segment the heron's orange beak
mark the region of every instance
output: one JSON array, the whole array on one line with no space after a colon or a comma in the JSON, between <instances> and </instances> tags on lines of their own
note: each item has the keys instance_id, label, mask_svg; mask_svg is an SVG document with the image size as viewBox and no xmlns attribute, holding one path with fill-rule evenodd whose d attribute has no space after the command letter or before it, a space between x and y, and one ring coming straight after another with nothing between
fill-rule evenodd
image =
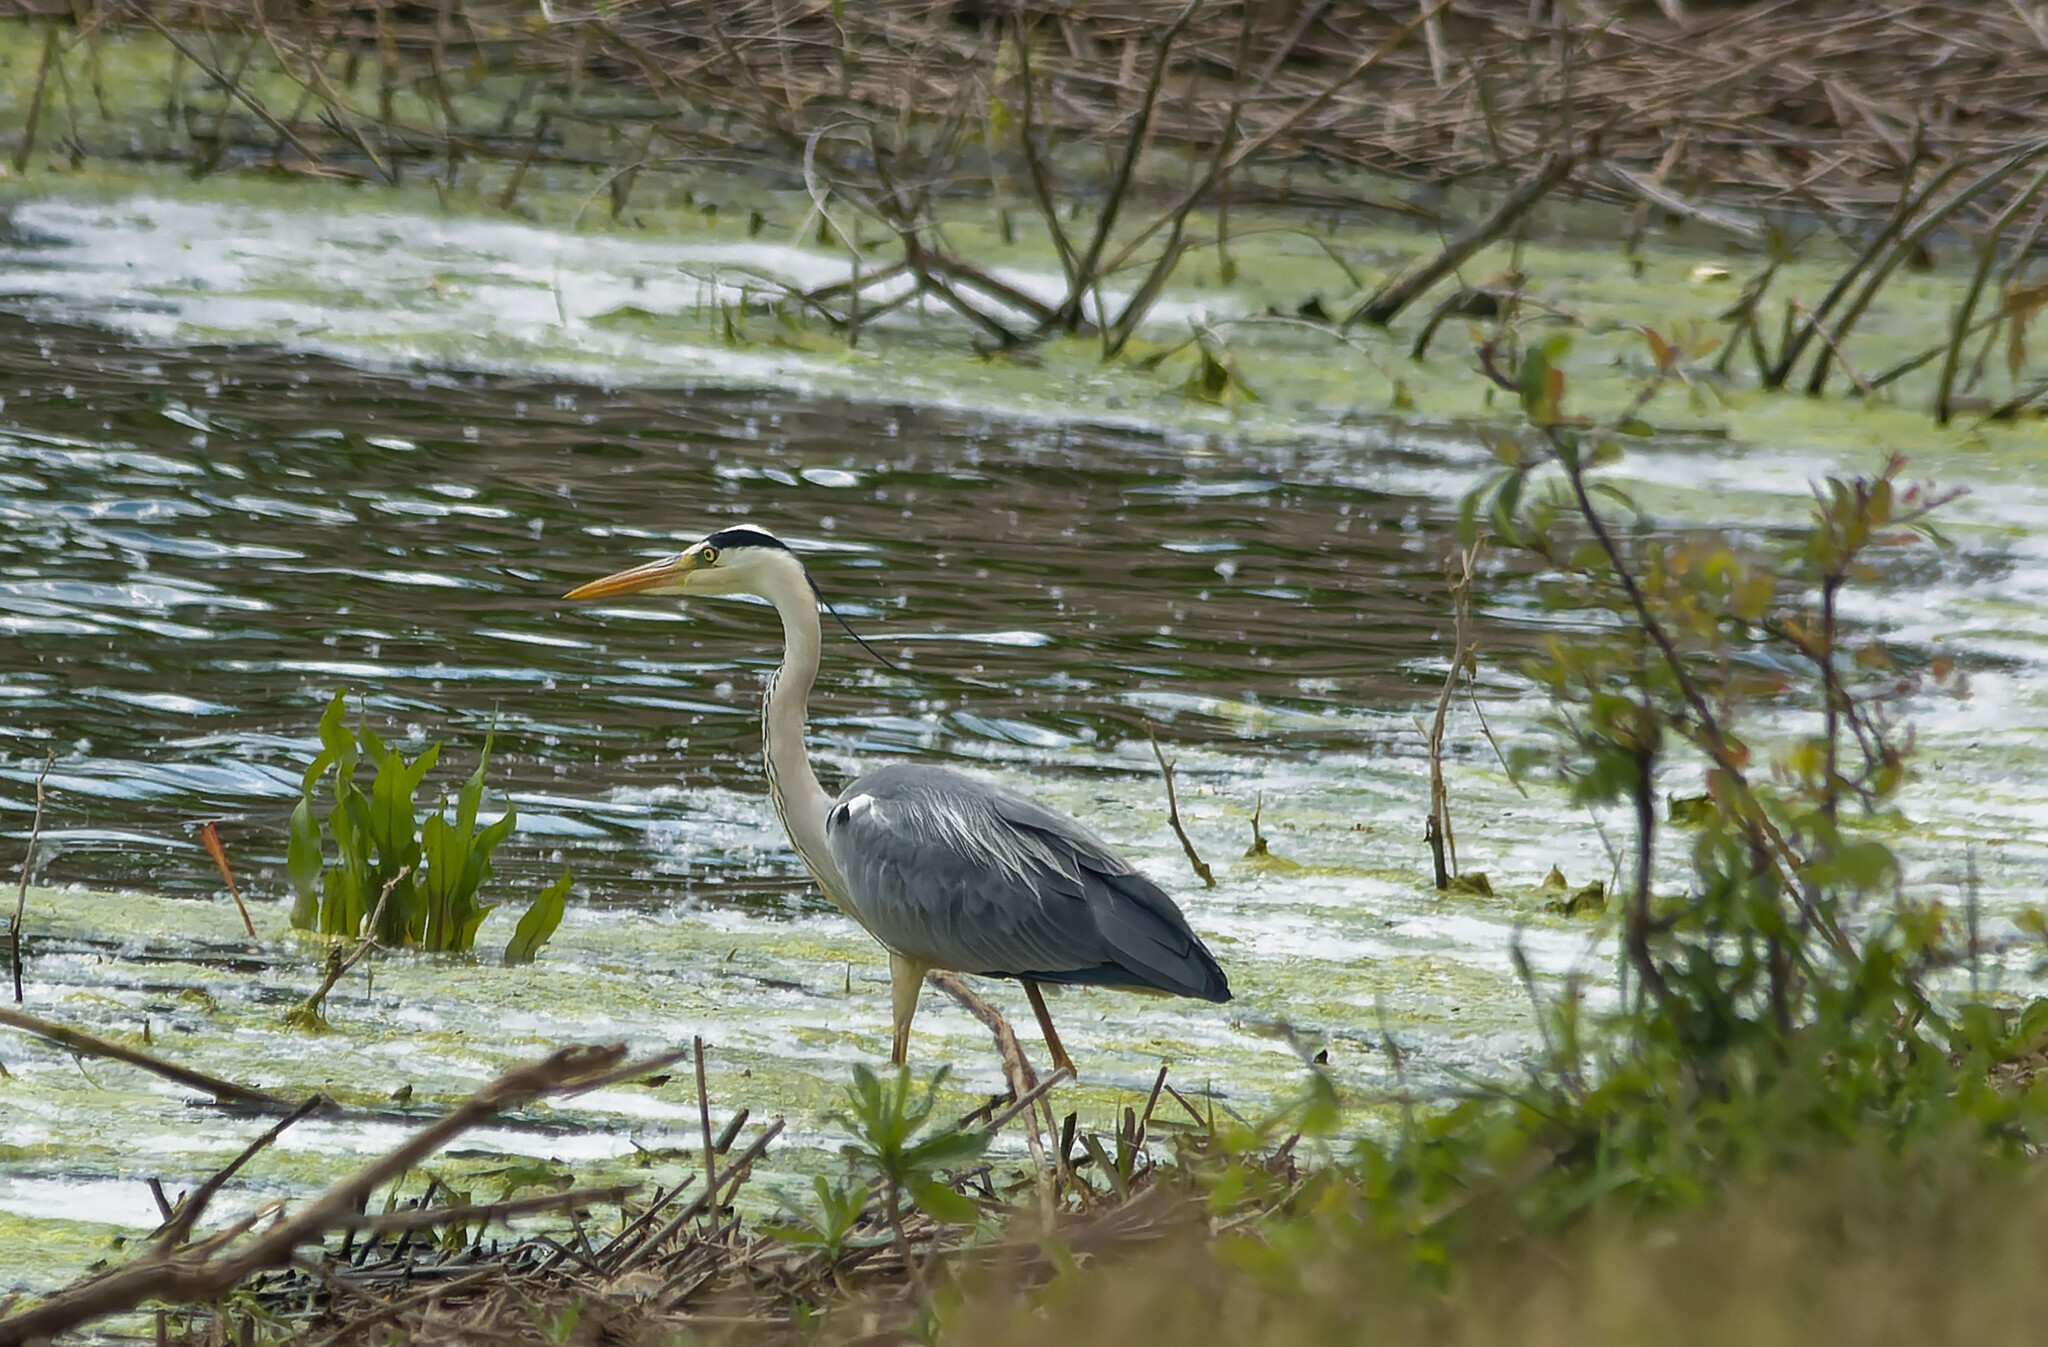
<instances>
[{"instance_id":1,"label":"heron's orange beak","mask_svg":"<svg viewBox=\"0 0 2048 1347\"><path fill-rule=\"evenodd\" d=\"M686 576L697 567L692 553L684 553L624 570L580 586L563 597L570 599L591 599L644 591L669 586L680 588Z\"/></svg>"}]
</instances>

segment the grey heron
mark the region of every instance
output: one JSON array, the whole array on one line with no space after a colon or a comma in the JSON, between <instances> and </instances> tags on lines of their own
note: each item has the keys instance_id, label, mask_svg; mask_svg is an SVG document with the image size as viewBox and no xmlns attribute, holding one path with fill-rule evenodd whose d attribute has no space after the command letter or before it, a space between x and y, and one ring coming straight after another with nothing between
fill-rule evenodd
<instances>
[{"instance_id":1,"label":"grey heron","mask_svg":"<svg viewBox=\"0 0 2048 1347\"><path fill-rule=\"evenodd\" d=\"M1019 980L1028 996L1056 1068L1072 1068L1052 1022L1039 984L1092 985L1223 1002L1232 998L1224 973L1170 896L1079 822L1015 792L938 765L892 764L867 772L833 796L820 786L804 741L808 699L819 669L822 639L818 591L795 552L763 528L742 525L714 533L679 553L584 584L565 597L587 599L627 594L756 595L775 606L784 633L784 660L767 685L762 707L764 765L771 799L798 855L822 892L888 950L894 1019L893 1064L906 1061L909 1031L926 972L942 970Z\"/></svg>"}]
</instances>

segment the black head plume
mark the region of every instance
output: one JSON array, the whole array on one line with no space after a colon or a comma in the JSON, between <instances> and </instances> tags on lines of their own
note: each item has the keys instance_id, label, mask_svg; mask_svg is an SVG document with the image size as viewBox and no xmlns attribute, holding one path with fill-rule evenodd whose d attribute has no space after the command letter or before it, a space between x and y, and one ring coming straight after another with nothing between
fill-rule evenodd
<instances>
[{"instance_id":1,"label":"black head plume","mask_svg":"<svg viewBox=\"0 0 2048 1347\"><path fill-rule=\"evenodd\" d=\"M870 655L886 668L893 672L907 675L905 671L896 665L867 642L846 620L827 599L815 580L806 571L805 577L818 601L849 635Z\"/></svg>"}]
</instances>

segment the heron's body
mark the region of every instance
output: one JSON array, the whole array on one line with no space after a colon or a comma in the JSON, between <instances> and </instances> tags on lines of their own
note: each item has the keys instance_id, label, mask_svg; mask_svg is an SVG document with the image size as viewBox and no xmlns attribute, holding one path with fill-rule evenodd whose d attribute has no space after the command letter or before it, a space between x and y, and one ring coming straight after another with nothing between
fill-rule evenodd
<instances>
[{"instance_id":1,"label":"heron's body","mask_svg":"<svg viewBox=\"0 0 2048 1347\"><path fill-rule=\"evenodd\" d=\"M575 590L571 598L630 592L757 594L774 604L784 627L785 655L763 701L764 759L771 798L800 858L826 895L889 950L894 994L896 1060L901 1062L924 973L936 969L1018 979L1026 987L1058 1064L1067 1064L1036 984L1094 985L1227 1001L1227 979L1171 898L1081 824L1022 795L946 768L896 763L865 774L833 797L817 782L804 741L807 701L818 671L822 635L814 589L794 553L761 529L722 531L674 558L626 571Z\"/></svg>"},{"instance_id":2,"label":"heron's body","mask_svg":"<svg viewBox=\"0 0 2048 1347\"><path fill-rule=\"evenodd\" d=\"M1170 897L1081 825L1021 795L936 766L899 765L880 768L850 784L826 818L827 839L848 886L857 919L889 949L935 968L1054 984L1082 984L1155 991L1216 1001L1228 999L1226 980Z\"/></svg>"}]
</instances>

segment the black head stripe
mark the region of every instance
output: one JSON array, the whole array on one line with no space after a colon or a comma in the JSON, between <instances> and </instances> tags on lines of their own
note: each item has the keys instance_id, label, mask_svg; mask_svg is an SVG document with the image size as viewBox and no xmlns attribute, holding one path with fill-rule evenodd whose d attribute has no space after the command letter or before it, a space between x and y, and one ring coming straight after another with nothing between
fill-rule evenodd
<instances>
[{"instance_id":1,"label":"black head stripe","mask_svg":"<svg viewBox=\"0 0 2048 1347\"><path fill-rule=\"evenodd\" d=\"M704 540L720 550L738 547L769 548L790 551L786 544L764 529L750 525L741 525L714 533Z\"/></svg>"}]
</instances>

